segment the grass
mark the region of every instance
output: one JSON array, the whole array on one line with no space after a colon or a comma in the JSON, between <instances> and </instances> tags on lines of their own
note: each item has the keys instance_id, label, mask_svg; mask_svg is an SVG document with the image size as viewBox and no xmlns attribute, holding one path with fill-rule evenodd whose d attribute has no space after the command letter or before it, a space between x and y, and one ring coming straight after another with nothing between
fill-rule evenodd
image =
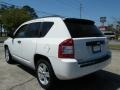
<instances>
[{"instance_id":1,"label":"grass","mask_svg":"<svg viewBox=\"0 0 120 90\"><path fill-rule=\"evenodd\" d=\"M109 45L110 49L119 49L120 51L120 45Z\"/></svg>"}]
</instances>

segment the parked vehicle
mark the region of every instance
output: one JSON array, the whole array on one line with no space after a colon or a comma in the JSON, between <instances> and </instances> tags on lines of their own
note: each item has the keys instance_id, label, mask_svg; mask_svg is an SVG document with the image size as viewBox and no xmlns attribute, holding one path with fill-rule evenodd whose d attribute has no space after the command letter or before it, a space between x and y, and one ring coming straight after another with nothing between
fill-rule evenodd
<instances>
[{"instance_id":1,"label":"parked vehicle","mask_svg":"<svg viewBox=\"0 0 120 90\"><path fill-rule=\"evenodd\" d=\"M115 39L115 33L106 31L107 32L103 32L104 35L110 40Z\"/></svg>"},{"instance_id":2,"label":"parked vehicle","mask_svg":"<svg viewBox=\"0 0 120 90\"><path fill-rule=\"evenodd\" d=\"M37 78L41 86L46 89L51 88L55 83L56 79L62 80L66 80L75 79L92 73L102 69L103 68L107 66L110 62L111 53L108 47L107 39L104 36L100 30L98 30L93 21L89 20L81 19L70 18L52 17L44 17L46 18L42 18L29 21L24 23L20 26L18 28L13 34L9 34L10 38L9 38L4 42L5 54L5 58L6 62L11 63L15 62L14 61L14 60L18 61L23 64L37 71Z\"/></svg>"}]
</instances>

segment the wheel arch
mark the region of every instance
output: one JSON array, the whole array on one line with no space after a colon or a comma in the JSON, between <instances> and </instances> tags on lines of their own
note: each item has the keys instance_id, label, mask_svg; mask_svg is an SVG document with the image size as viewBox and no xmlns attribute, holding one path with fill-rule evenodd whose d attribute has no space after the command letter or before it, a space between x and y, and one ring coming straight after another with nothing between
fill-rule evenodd
<instances>
[{"instance_id":1,"label":"wheel arch","mask_svg":"<svg viewBox=\"0 0 120 90\"><path fill-rule=\"evenodd\" d=\"M49 62L51 65L52 67L52 65L48 57L45 56L40 54L35 54L34 57L34 65L36 68L37 62L41 59L43 59Z\"/></svg>"},{"instance_id":2,"label":"wheel arch","mask_svg":"<svg viewBox=\"0 0 120 90\"><path fill-rule=\"evenodd\" d=\"M54 69L52 65L52 63L51 63L49 58L43 55L39 54L35 54L34 57L34 62L33 60L35 69L36 70L37 63L40 59L44 59L45 60L50 64L52 69L55 76L56 78L56 75L54 71Z\"/></svg>"},{"instance_id":3,"label":"wheel arch","mask_svg":"<svg viewBox=\"0 0 120 90\"><path fill-rule=\"evenodd\" d=\"M4 49L8 48L8 45L5 44L4 47Z\"/></svg>"}]
</instances>

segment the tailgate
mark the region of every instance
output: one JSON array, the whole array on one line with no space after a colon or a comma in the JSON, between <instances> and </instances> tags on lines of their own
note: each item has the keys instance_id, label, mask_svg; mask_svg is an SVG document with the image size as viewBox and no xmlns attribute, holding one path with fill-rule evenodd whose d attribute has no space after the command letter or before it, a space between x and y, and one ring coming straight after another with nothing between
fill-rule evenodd
<instances>
[{"instance_id":1,"label":"tailgate","mask_svg":"<svg viewBox=\"0 0 120 90\"><path fill-rule=\"evenodd\" d=\"M88 61L100 58L106 55L107 53L107 41L105 37L91 37L87 38L73 38L74 42L74 49L75 59L77 59L79 63L82 62Z\"/></svg>"}]
</instances>

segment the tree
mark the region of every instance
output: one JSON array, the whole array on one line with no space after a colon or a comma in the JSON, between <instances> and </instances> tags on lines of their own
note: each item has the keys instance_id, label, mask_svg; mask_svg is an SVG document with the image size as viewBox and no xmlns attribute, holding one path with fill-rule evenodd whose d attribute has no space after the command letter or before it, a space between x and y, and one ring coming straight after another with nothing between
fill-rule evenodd
<instances>
[{"instance_id":1,"label":"tree","mask_svg":"<svg viewBox=\"0 0 120 90\"><path fill-rule=\"evenodd\" d=\"M114 24L113 24L115 27L115 32L116 37L117 41L120 35L120 18L113 17L114 21Z\"/></svg>"},{"instance_id":2,"label":"tree","mask_svg":"<svg viewBox=\"0 0 120 90\"><path fill-rule=\"evenodd\" d=\"M18 8L8 8L4 10L1 14L1 20L3 24L5 29L8 30L15 30L19 25L28 20L32 19L31 15L24 9Z\"/></svg>"},{"instance_id":3,"label":"tree","mask_svg":"<svg viewBox=\"0 0 120 90\"><path fill-rule=\"evenodd\" d=\"M109 24L107 27L107 31L115 32L115 28L114 28L113 24Z\"/></svg>"},{"instance_id":4,"label":"tree","mask_svg":"<svg viewBox=\"0 0 120 90\"><path fill-rule=\"evenodd\" d=\"M24 8L27 12L28 10L28 12L32 17L33 18L38 18L38 17L34 9L27 5L25 6L23 6L23 10Z\"/></svg>"},{"instance_id":5,"label":"tree","mask_svg":"<svg viewBox=\"0 0 120 90\"><path fill-rule=\"evenodd\" d=\"M1 16L2 10L1 8L0 10L0 36L2 36L2 19L1 21L2 18L2 14Z\"/></svg>"},{"instance_id":6,"label":"tree","mask_svg":"<svg viewBox=\"0 0 120 90\"><path fill-rule=\"evenodd\" d=\"M3 10L7 8L8 8L8 6L3 4L0 4L0 9Z\"/></svg>"},{"instance_id":7,"label":"tree","mask_svg":"<svg viewBox=\"0 0 120 90\"><path fill-rule=\"evenodd\" d=\"M0 36L2 36L2 26L1 15L0 16Z\"/></svg>"}]
</instances>

